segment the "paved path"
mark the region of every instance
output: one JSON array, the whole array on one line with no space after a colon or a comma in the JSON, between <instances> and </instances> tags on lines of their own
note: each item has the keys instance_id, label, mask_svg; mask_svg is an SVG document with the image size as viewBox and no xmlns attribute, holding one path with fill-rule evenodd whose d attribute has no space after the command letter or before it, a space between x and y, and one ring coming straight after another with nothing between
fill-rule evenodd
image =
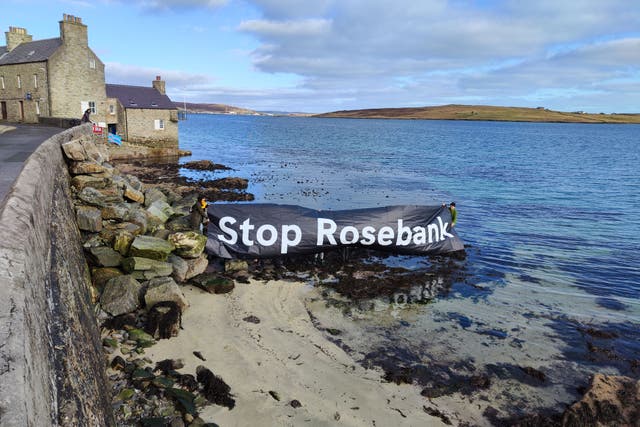
<instances>
[{"instance_id":1,"label":"paved path","mask_svg":"<svg viewBox=\"0 0 640 427\"><path fill-rule=\"evenodd\" d=\"M29 125L11 125L17 128L0 134L0 206L3 204L4 200L12 185L22 169L23 165L26 160L35 150L40 145L51 136L64 130L63 128Z\"/></svg>"}]
</instances>

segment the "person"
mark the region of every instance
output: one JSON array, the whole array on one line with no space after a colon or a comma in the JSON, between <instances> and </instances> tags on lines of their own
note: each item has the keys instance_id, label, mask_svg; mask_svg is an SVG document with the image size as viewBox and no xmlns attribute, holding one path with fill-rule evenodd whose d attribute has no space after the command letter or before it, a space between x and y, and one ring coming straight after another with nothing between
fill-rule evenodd
<instances>
[{"instance_id":1,"label":"person","mask_svg":"<svg viewBox=\"0 0 640 427\"><path fill-rule=\"evenodd\" d=\"M89 108L87 109L86 109L81 119L81 123L84 124L84 123L88 123L92 120L90 120L91 109Z\"/></svg>"},{"instance_id":2,"label":"person","mask_svg":"<svg viewBox=\"0 0 640 427\"><path fill-rule=\"evenodd\" d=\"M449 210L451 214L451 227L454 227L457 221L457 213L456 206L455 202L451 202L449 206Z\"/></svg>"},{"instance_id":3,"label":"person","mask_svg":"<svg viewBox=\"0 0 640 427\"><path fill-rule=\"evenodd\" d=\"M191 226L193 230L206 234L205 232L208 222L209 222L207 212L207 203L205 198L203 195L199 195L195 203L191 208L190 219Z\"/></svg>"}]
</instances>

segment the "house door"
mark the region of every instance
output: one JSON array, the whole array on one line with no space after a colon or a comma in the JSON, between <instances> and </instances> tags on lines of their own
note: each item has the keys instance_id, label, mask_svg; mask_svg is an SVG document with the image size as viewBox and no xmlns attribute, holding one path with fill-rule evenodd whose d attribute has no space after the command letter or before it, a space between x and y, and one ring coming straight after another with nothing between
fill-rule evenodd
<instances>
[{"instance_id":1,"label":"house door","mask_svg":"<svg viewBox=\"0 0 640 427\"><path fill-rule=\"evenodd\" d=\"M24 101L19 101L20 121L24 121Z\"/></svg>"},{"instance_id":2,"label":"house door","mask_svg":"<svg viewBox=\"0 0 640 427\"><path fill-rule=\"evenodd\" d=\"M7 102L4 101L0 102L1 118L3 120L7 120L7 108L6 103Z\"/></svg>"},{"instance_id":3,"label":"house door","mask_svg":"<svg viewBox=\"0 0 640 427\"><path fill-rule=\"evenodd\" d=\"M112 134L117 134L117 124L108 124L108 132Z\"/></svg>"}]
</instances>

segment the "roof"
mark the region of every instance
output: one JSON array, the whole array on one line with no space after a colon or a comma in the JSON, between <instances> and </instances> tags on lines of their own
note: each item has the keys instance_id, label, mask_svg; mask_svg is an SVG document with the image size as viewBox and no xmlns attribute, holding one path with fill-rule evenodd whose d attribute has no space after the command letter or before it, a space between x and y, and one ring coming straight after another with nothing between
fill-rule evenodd
<instances>
[{"instance_id":1,"label":"roof","mask_svg":"<svg viewBox=\"0 0 640 427\"><path fill-rule=\"evenodd\" d=\"M46 39L22 43L9 52L7 50L7 46L0 46L0 65L5 65L25 63L45 61L62 45L62 40L59 38L54 38L50 39Z\"/></svg>"},{"instance_id":2,"label":"roof","mask_svg":"<svg viewBox=\"0 0 640 427\"><path fill-rule=\"evenodd\" d=\"M161 109L176 109L173 103L167 95L163 95L153 87L147 87L111 84L106 84L106 92L108 98L117 98L123 106L125 108Z\"/></svg>"}]
</instances>

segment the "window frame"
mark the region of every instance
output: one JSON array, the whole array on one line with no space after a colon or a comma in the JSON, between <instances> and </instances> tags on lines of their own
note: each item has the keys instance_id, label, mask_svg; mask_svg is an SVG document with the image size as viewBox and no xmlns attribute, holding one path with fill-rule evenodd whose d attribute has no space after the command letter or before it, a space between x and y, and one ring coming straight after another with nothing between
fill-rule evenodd
<instances>
[{"instance_id":1,"label":"window frame","mask_svg":"<svg viewBox=\"0 0 640 427\"><path fill-rule=\"evenodd\" d=\"M21 89L22 87L21 76L19 75L17 75L17 88Z\"/></svg>"},{"instance_id":2,"label":"window frame","mask_svg":"<svg viewBox=\"0 0 640 427\"><path fill-rule=\"evenodd\" d=\"M163 131L165 130L165 126L164 119L155 119L154 122L154 129L159 131Z\"/></svg>"},{"instance_id":3,"label":"window frame","mask_svg":"<svg viewBox=\"0 0 640 427\"><path fill-rule=\"evenodd\" d=\"M88 108L91 109L91 114L95 114L97 113L97 109L96 102L94 101L88 101Z\"/></svg>"}]
</instances>

